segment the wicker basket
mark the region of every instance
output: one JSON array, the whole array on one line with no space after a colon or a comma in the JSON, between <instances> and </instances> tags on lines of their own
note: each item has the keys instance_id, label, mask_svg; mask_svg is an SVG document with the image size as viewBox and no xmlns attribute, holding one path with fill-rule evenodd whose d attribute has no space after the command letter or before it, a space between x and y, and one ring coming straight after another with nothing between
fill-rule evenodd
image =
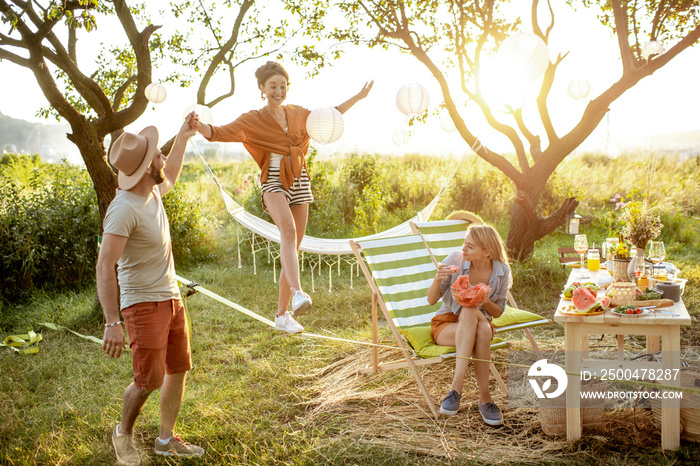
<instances>
[{"instance_id":1,"label":"wicker basket","mask_svg":"<svg viewBox=\"0 0 700 466\"><path fill-rule=\"evenodd\" d=\"M554 399L539 399L539 415L543 432L548 435L553 436L562 436L566 435L566 395L565 393ZM581 410L581 420L583 428L600 427L602 422L604 399L582 398L580 402ZM596 379L581 383L581 391L590 392L604 392L607 388L607 381L595 380ZM556 389L556 382L553 382L553 388Z\"/></svg>"},{"instance_id":2,"label":"wicker basket","mask_svg":"<svg viewBox=\"0 0 700 466\"><path fill-rule=\"evenodd\" d=\"M631 259L613 259L613 279L622 281L629 282L630 280L628 272L628 267Z\"/></svg>"},{"instance_id":3,"label":"wicker basket","mask_svg":"<svg viewBox=\"0 0 700 466\"><path fill-rule=\"evenodd\" d=\"M700 395L697 395L684 392L681 400L680 407L681 437L686 440L696 442L700 442ZM681 387L700 388L700 372L681 371ZM660 428L661 423L662 407L661 409L662 399L650 398L654 420L656 425Z\"/></svg>"},{"instance_id":4,"label":"wicker basket","mask_svg":"<svg viewBox=\"0 0 700 466\"><path fill-rule=\"evenodd\" d=\"M619 305L624 305L636 299L636 284L624 281L619 281L611 284L606 292L607 295Z\"/></svg>"}]
</instances>

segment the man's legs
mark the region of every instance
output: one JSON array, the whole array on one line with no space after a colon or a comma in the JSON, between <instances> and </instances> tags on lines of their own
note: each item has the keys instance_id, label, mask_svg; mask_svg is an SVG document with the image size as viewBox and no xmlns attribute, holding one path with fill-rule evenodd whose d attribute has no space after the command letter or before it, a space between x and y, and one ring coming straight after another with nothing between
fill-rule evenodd
<instances>
[{"instance_id":1,"label":"man's legs","mask_svg":"<svg viewBox=\"0 0 700 466\"><path fill-rule=\"evenodd\" d=\"M127 388L124 395L124 399L122 411L122 419L119 428L119 434L132 435L135 421L142 409L149 396L153 390L143 389L139 388L132 382Z\"/></svg>"},{"instance_id":2,"label":"man's legs","mask_svg":"<svg viewBox=\"0 0 700 466\"><path fill-rule=\"evenodd\" d=\"M173 431L181 405L184 391L185 380L187 372L181 372L174 374L166 375L161 390L161 395L160 399L161 405L161 415L160 438L165 440L173 436Z\"/></svg>"}]
</instances>

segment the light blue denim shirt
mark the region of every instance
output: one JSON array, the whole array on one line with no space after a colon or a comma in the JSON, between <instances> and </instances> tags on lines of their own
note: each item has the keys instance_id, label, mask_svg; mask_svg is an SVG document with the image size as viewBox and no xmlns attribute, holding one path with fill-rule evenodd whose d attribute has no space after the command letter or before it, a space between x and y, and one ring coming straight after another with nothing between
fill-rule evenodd
<instances>
[{"instance_id":1,"label":"light blue denim shirt","mask_svg":"<svg viewBox=\"0 0 700 466\"><path fill-rule=\"evenodd\" d=\"M451 312L457 315L461 312L461 306L454 301L451 291L451 287L460 275L469 275L471 262L463 259L462 251L458 250L450 254L443 262L447 265L454 265L462 268L457 273L453 273L450 277L443 280L440 287L440 292L442 296L442 305L436 314L441 314ZM498 305L505 311L508 290L512 287L512 277L510 268L508 264L504 262L496 260L492 260L492 271L489 280L488 285L490 289L489 299ZM479 308L488 320L492 320L492 316L481 307Z\"/></svg>"}]
</instances>

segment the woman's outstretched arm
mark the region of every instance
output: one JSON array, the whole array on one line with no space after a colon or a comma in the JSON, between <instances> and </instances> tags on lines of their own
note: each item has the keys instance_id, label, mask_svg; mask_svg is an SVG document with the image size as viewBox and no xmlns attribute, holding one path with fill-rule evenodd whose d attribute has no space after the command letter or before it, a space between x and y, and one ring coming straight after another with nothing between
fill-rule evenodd
<instances>
[{"instance_id":1,"label":"woman's outstretched arm","mask_svg":"<svg viewBox=\"0 0 700 466\"><path fill-rule=\"evenodd\" d=\"M344 114L348 110L360 100L364 99L369 93L373 85L374 81L372 80L364 85L360 92L343 103L335 107L341 114Z\"/></svg>"}]
</instances>

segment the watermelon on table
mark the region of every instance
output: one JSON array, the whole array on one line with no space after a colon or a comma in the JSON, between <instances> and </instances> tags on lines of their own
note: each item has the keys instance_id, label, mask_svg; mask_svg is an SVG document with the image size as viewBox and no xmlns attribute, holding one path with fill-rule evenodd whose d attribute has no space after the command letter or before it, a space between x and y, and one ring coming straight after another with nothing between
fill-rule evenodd
<instances>
[{"instance_id":1,"label":"watermelon on table","mask_svg":"<svg viewBox=\"0 0 700 466\"><path fill-rule=\"evenodd\" d=\"M589 313L600 309L604 310L609 306L610 302L609 298L605 297L600 300L597 297L591 290L585 287L579 287L573 292L572 301L578 312Z\"/></svg>"}]
</instances>

